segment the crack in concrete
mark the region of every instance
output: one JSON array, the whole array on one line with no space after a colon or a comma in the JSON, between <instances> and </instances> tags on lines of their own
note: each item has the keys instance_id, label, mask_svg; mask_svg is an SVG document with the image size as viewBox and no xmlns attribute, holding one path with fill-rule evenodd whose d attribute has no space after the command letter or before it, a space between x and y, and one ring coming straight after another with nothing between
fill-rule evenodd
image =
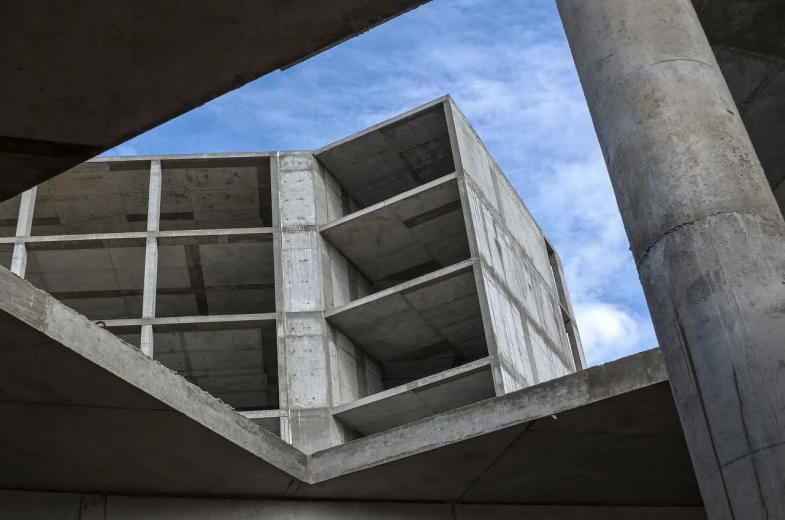
<instances>
[{"instance_id":1,"label":"crack in concrete","mask_svg":"<svg viewBox=\"0 0 785 520\"><path fill-rule=\"evenodd\" d=\"M699 222L710 218L723 215L734 214L752 216L759 216L768 221L769 219L765 214L758 210L751 211L741 210L723 210L710 213L692 220L675 226L666 231L653 240L647 248L641 253L640 257L636 259L636 267L639 271L641 266L647 259L652 249L661 241L669 235L674 233L686 227L694 225Z\"/></svg>"}]
</instances>

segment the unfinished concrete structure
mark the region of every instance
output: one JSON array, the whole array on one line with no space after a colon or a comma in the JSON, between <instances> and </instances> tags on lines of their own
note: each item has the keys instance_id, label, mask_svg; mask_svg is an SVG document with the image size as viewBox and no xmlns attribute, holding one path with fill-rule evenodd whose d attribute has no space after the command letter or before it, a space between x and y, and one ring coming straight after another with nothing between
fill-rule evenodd
<instances>
[{"instance_id":1,"label":"unfinished concrete structure","mask_svg":"<svg viewBox=\"0 0 785 520\"><path fill-rule=\"evenodd\" d=\"M559 259L510 184L449 96L314 152L274 152L218 155L102 158L90 161L3 204L4 257L0 263L174 371L308 453L569 374L586 366Z\"/></svg>"},{"instance_id":2,"label":"unfinished concrete structure","mask_svg":"<svg viewBox=\"0 0 785 520\"><path fill-rule=\"evenodd\" d=\"M444 412L308 455L251 421L273 429L282 422L267 411L244 417L84 317L4 269L0 270L0 490L1 516L28 519L139 519L276 518L537 519L705 518L703 503L712 519L783 518L782 366L782 226L768 189L783 208L784 14L780 0L658 0L650 2L557 0L605 155L668 366L652 351ZM277 67L286 67L421 3L417 0L250 2L83 2L7 2L0 7L0 72L0 199L8 199L89 157ZM212 319L227 333L226 317L208 316L198 325L159 316L182 287L146 291L159 271L142 269L142 283L116 296L141 310L145 322L109 322L115 333L129 333L149 353L161 348L160 334L208 333ZM166 247L201 248L204 236L188 244L185 231L155 229L137 221L131 244L146 260L119 267L115 280L139 279L140 266L158 263L163 278L170 258L181 269L181 256L167 257ZM7 265L35 279L37 238L32 237L31 193L22 197L20 221L6 226L21 238L6 242ZM304 450L338 441L346 431L319 406L294 415ZM221 309L220 297L196 282L194 306ZM260 402L276 382L265 369L267 389L242 389L246 398ZM266 335L258 315L239 327ZM241 395L216 385L211 390L234 399ZM184 367L183 374L198 382L198 367ZM211 269L222 276L235 268ZM2 218L16 219L15 208Z\"/></svg>"}]
</instances>

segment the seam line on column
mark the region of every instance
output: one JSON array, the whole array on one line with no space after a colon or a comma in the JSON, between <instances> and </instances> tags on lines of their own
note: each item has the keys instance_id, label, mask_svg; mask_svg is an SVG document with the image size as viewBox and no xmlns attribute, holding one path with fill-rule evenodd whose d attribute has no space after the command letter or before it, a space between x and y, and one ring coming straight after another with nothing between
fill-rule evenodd
<instances>
[{"instance_id":1,"label":"seam line on column","mask_svg":"<svg viewBox=\"0 0 785 520\"><path fill-rule=\"evenodd\" d=\"M741 210L724 210L709 213L705 215L689 221L677 225L664 232L651 242L649 246L642 252L639 259L636 259L636 268L640 268L641 264L648 258L650 252L658 243L669 235L683 228L694 225L699 222L710 218L718 216L734 214L752 216L761 216L765 221L776 222L776 218L772 220L764 213L758 210L751 211Z\"/></svg>"}]
</instances>

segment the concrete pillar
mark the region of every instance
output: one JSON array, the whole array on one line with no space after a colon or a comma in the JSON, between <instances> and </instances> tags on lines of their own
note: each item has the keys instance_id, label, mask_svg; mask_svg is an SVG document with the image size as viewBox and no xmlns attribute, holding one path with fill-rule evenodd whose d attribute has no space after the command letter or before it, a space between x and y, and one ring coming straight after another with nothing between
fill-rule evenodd
<instances>
[{"instance_id":1,"label":"concrete pillar","mask_svg":"<svg viewBox=\"0 0 785 520\"><path fill-rule=\"evenodd\" d=\"M148 214L147 229L148 235L146 243L145 263L142 310L142 318L155 318L157 287L158 261L158 250L157 239L154 234L158 232L160 227L160 213L162 180L161 161L154 159L151 163L148 202ZM142 352L148 356L153 357L154 344L153 339L153 325L142 325L140 348Z\"/></svg>"},{"instance_id":2,"label":"concrete pillar","mask_svg":"<svg viewBox=\"0 0 785 520\"><path fill-rule=\"evenodd\" d=\"M21 196L16 233L16 237L29 237L31 233L37 190L37 186L24 192ZM11 272L22 278L25 277L28 254L25 242L20 241L15 244L12 259Z\"/></svg>"},{"instance_id":3,"label":"concrete pillar","mask_svg":"<svg viewBox=\"0 0 785 520\"><path fill-rule=\"evenodd\" d=\"M707 511L711 519L744 519L785 518L785 240L785 224L690 0L556 0L561 15L609 172L655 327L664 354L676 402Z\"/></svg>"}]
</instances>

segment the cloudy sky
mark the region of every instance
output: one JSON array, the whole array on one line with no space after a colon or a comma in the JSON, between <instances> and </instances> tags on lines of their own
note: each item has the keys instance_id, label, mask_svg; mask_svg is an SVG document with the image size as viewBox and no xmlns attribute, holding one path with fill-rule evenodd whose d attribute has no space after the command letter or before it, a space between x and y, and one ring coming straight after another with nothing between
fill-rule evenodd
<instances>
[{"instance_id":1,"label":"cloudy sky","mask_svg":"<svg viewBox=\"0 0 785 520\"><path fill-rule=\"evenodd\" d=\"M435 0L426 5L286 71L273 73L108 152L112 155L315 149L448 93L454 98L563 258L588 362L593 365L656 346L653 330L597 141L553 0Z\"/></svg>"}]
</instances>

